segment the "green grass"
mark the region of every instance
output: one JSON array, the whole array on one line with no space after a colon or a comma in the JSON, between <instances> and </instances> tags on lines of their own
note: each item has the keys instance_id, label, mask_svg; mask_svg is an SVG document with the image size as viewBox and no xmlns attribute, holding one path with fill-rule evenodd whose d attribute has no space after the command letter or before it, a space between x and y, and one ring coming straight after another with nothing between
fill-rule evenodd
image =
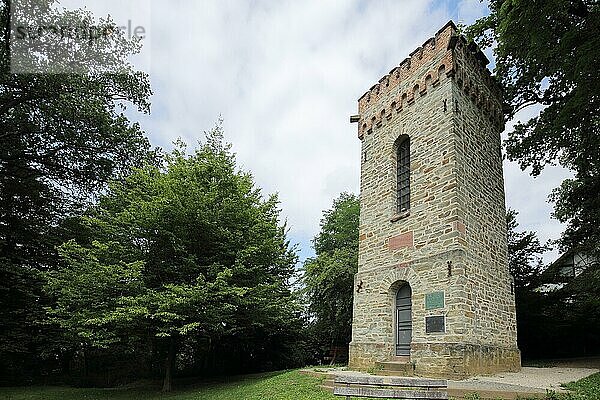
<instances>
[{"instance_id":1,"label":"green grass","mask_svg":"<svg viewBox=\"0 0 600 400\"><path fill-rule=\"evenodd\" d=\"M14 388L0 388L0 399L5 400L128 400L136 399L151 400L159 399L178 400L262 400L266 399L281 400L332 400L336 397L320 388L321 378L302 375L297 371L288 371L280 373L271 374L228 382L199 384L180 389L168 394L161 393L158 387L153 387L122 389L82 389L63 387L36 387Z\"/></svg>"},{"instance_id":2,"label":"green grass","mask_svg":"<svg viewBox=\"0 0 600 400\"><path fill-rule=\"evenodd\" d=\"M340 399L320 388L322 379L310 376L302 375L297 371L287 371L237 379L228 382L206 383L190 385L168 394L161 393L158 386L148 386L139 388L95 389L83 389L64 387L52 387L0 388L0 400L135 400L139 399L150 400L160 399L165 400L304 400L327 400ZM564 400L600 400L600 372L583 379L564 386L572 392L568 394L555 394L548 397L549 399Z\"/></svg>"},{"instance_id":3,"label":"green grass","mask_svg":"<svg viewBox=\"0 0 600 400\"><path fill-rule=\"evenodd\" d=\"M574 382L564 385L564 386L573 393L559 397L566 400L596 400L600 399L600 373L596 373L576 382Z\"/></svg>"}]
</instances>

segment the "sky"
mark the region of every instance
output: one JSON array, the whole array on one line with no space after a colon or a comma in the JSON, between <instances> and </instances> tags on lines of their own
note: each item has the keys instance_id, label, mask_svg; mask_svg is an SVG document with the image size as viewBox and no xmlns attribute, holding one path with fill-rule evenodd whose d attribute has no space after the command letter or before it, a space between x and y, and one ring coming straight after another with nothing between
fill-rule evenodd
<instances>
[{"instance_id":1,"label":"sky","mask_svg":"<svg viewBox=\"0 0 600 400\"><path fill-rule=\"evenodd\" d=\"M290 242L297 245L301 260L314 255L310 241L318 231L322 211L331 207L332 200L344 191L359 194L360 146L356 124L349 124L349 116L357 113L357 99L369 88L451 19L457 23L469 24L488 12L485 1L473 0L432 1L422 0L161 0L65 0L60 3L70 8L84 5L99 17L109 14L119 23L143 26L146 33L142 53L134 59L135 65L149 73L153 92L150 116L129 112L131 119L140 123L154 145L168 150L178 137L193 147L222 117L227 141L231 142L241 168L250 171L265 194L278 193L283 217L287 221ZM552 205L546 200L549 194L569 173L559 167L546 168L536 180L512 162L504 161L504 174L507 206L518 211L520 229L536 231L542 241L558 238L563 226L551 217ZM526 120L540 111L533 106L516 116ZM546 263L557 257L557 251L544 255Z\"/></svg>"}]
</instances>

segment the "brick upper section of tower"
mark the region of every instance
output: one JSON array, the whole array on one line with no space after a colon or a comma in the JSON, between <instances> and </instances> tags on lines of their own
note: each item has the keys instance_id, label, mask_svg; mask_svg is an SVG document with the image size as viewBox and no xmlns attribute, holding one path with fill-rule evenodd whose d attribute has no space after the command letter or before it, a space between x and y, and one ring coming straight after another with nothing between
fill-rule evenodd
<instances>
[{"instance_id":1,"label":"brick upper section of tower","mask_svg":"<svg viewBox=\"0 0 600 400\"><path fill-rule=\"evenodd\" d=\"M365 134L369 134L387 119L391 119L393 113L398 113L413 104L418 97L426 95L427 91L439 85L440 80L445 77L454 78L457 84L472 100L479 107L485 110L489 118L496 124L504 125L503 119L500 87L487 68L489 60L474 43L468 43L464 37L458 34L457 27L450 21L435 34L435 35L414 51L408 57L370 88L358 101L359 122L358 127L358 137L362 140ZM467 63L479 72L479 84L470 81L469 74L463 73L462 63Z\"/></svg>"}]
</instances>

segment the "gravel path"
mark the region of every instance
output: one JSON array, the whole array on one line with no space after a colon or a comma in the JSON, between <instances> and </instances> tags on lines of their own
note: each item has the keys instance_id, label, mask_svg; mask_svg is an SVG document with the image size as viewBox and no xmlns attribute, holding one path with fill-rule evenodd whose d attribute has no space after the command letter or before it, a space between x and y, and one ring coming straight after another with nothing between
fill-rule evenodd
<instances>
[{"instance_id":1,"label":"gravel path","mask_svg":"<svg viewBox=\"0 0 600 400\"><path fill-rule=\"evenodd\" d=\"M523 367L520 372L510 373L503 373L492 376L483 376L473 377L456 383L465 383L469 382L478 383L490 383L515 385L532 388L549 389L557 391L561 389L560 384L575 381L581 379L599 371L599 369L587 368L551 367L547 368Z\"/></svg>"}]
</instances>

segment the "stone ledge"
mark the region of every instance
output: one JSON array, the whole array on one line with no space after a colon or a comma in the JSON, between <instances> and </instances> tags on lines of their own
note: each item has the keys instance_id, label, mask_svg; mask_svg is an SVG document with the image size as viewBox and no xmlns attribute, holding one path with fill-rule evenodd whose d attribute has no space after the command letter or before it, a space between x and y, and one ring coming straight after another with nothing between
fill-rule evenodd
<instances>
[{"instance_id":1,"label":"stone ledge","mask_svg":"<svg viewBox=\"0 0 600 400\"><path fill-rule=\"evenodd\" d=\"M399 213L395 213L390 219L390 222L396 222L400 220L404 219L410 216L410 210L407 211Z\"/></svg>"},{"instance_id":2,"label":"stone ledge","mask_svg":"<svg viewBox=\"0 0 600 400\"><path fill-rule=\"evenodd\" d=\"M418 258L399 264L409 264L405 266L410 266L414 267L422 263L427 263L436 260L448 258L449 255L453 255L455 257L465 257L467 253L467 250L463 248L457 247L457 248L433 255ZM376 272L381 270L388 271L392 270L399 265L397 261L390 265L383 265L368 269L363 270L359 270L355 276L360 277L368 273Z\"/></svg>"}]
</instances>

